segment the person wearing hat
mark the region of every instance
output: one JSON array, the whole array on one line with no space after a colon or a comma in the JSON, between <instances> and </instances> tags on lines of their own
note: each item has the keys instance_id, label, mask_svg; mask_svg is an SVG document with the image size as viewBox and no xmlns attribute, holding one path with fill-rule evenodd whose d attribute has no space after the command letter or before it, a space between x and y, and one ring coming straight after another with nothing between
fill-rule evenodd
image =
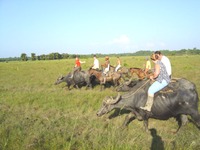
<instances>
[{"instance_id":1,"label":"person wearing hat","mask_svg":"<svg viewBox=\"0 0 200 150\"><path fill-rule=\"evenodd\" d=\"M153 104L154 94L165 87L170 83L170 78L168 74L165 66L159 59L158 55L154 54L151 55L151 60L153 61L154 65L154 73L151 77L150 75L150 80L154 81L153 85L152 83L148 90L148 96L147 101L144 107L139 107L144 110L151 111L151 108Z\"/></svg>"}]
</instances>

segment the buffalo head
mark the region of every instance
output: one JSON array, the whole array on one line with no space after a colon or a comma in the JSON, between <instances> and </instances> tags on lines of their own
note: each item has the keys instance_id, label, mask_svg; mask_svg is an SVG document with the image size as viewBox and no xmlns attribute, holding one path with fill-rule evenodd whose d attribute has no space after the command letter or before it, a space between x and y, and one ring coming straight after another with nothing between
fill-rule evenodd
<instances>
[{"instance_id":1,"label":"buffalo head","mask_svg":"<svg viewBox=\"0 0 200 150\"><path fill-rule=\"evenodd\" d=\"M61 83L62 81L63 83L64 77L62 76L58 78L54 84L56 85Z\"/></svg>"},{"instance_id":2,"label":"buffalo head","mask_svg":"<svg viewBox=\"0 0 200 150\"><path fill-rule=\"evenodd\" d=\"M118 92L118 96L116 98L110 97L108 97L108 96L104 98L103 103L100 109L98 110L97 115L99 117L111 111L114 107L113 106L119 101L121 97L119 93Z\"/></svg>"}]
</instances>

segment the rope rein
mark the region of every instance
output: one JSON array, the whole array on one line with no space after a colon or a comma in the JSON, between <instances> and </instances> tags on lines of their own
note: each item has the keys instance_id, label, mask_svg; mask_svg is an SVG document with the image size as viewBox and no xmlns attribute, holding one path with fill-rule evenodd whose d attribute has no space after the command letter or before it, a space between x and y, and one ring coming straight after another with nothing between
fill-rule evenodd
<instances>
[{"instance_id":1,"label":"rope rein","mask_svg":"<svg viewBox=\"0 0 200 150\"><path fill-rule=\"evenodd\" d=\"M136 93L146 85L150 80L149 78L146 82L135 91L129 95L125 96L123 96L123 98L127 98L130 97Z\"/></svg>"},{"instance_id":2,"label":"rope rein","mask_svg":"<svg viewBox=\"0 0 200 150\"><path fill-rule=\"evenodd\" d=\"M149 78L144 84L137 89L137 90L126 97L122 97L124 98L128 98L135 94L136 93L147 84L150 80ZM122 110L123 109L124 109L126 105L125 103L120 109L120 113Z\"/></svg>"}]
</instances>

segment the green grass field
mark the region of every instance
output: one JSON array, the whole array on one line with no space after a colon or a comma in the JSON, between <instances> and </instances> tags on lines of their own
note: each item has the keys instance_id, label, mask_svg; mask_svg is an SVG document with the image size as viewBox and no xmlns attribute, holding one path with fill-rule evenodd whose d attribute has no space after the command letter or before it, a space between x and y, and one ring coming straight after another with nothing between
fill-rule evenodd
<instances>
[{"instance_id":1,"label":"green grass field","mask_svg":"<svg viewBox=\"0 0 200 150\"><path fill-rule=\"evenodd\" d=\"M149 119L149 127L154 133L144 131L143 122L136 120L130 123L127 129L122 130L121 127L126 115L121 115L112 119L107 119L114 111L99 118L95 115L100 106L105 96L116 96L117 94L112 87L108 88L104 91L100 91L100 85L91 90L85 90L84 86L81 90L73 89L70 91L65 87L65 83L53 85L58 76L65 75L72 70L74 63L73 59L67 60L40 61L16 62L0 63L0 150L33 150L38 149L45 150L55 150L59 149L68 150L126 150L138 149L141 150L156 149L160 150L164 149L175 150L193 150L200 149L200 130L191 122L182 128L178 134L172 134L178 127L176 120L172 118L166 121L162 121L153 119ZM173 56L169 57L172 63L173 77L183 77L195 83L197 88L198 93L200 93L200 56ZM122 57L122 62L125 67L142 67L145 61L145 57ZM88 59L81 59L87 62L81 66L83 70L87 70L93 62L93 58ZM115 65L116 57L111 58L111 64ZM100 62L105 61L101 57Z\"/></svg>"}]
</instances>

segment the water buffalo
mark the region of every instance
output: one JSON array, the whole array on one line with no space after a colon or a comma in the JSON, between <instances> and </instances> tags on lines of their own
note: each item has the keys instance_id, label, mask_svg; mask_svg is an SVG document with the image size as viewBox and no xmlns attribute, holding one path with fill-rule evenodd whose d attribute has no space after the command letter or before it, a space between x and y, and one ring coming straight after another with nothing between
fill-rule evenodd
<instances>
[{"instance_id":1,"label":"water buffalo","mask_svg":"<svg viewBox=\"0 0 200 150\"><path fill-rule=\"evenodd\" d=\"M159 92L156 93L154 97L154 101L151 112L143 111L140 107L145 105L147 98L147 91L150 84L149 80L145 82L145 80L140 82L140 87L132 90L132 91L120 96L120 94L115 98L110 97L106 97L103 102L102 106L97 113L97 116L101 116L115 109L125 109L130 111L125 120L124 125L127 126L130 121L136 118L139 120L143 120L146 131L148 130L148 119L153 118L161 120L166 120L172 117L176 118L179 122L179 129L178 127L177 132L185 122L184 121L185 117L181 117L185 115L190 115L193 120L197 126L200 126L200 115L198 111L198 102L199 100L195 85L191 82L185 79L178 79L174 82L171 82L168 86Z\"/></svg>"},{"instance_id":2,"label":"water buffalo","mask_svg":"<svg viewBox=\"0 0 200 150\"><path fill-rule=\"evenodd\" d=\"M79 88L81 86L86 85L86 90L88 86L89 87L92 88L92 86L90 76L88 72L86 71L78 71L74 73L74 75L73 79L69 78L71 77L71 73L68 73L67 75L63 77L63 76L58 78L55 83L55 85L59 84L63 82L66 82L68 88L70 91L70 86L73 85L77 88Z\"/></svg>"},{"instance_id":3,"label":"water buffalo","mask_svg":"<svg viewBox=\"0 0 200 150\"><path fill-rule=\"evenodd\" d=\"M142 80L133 80L133 82L131 78L130 80L119 85L116 89L117 92L125 92L130 91L134 88L136 87L133 87L137 85L137 83L138 83Z\"/></svg>"}]
</instances>

